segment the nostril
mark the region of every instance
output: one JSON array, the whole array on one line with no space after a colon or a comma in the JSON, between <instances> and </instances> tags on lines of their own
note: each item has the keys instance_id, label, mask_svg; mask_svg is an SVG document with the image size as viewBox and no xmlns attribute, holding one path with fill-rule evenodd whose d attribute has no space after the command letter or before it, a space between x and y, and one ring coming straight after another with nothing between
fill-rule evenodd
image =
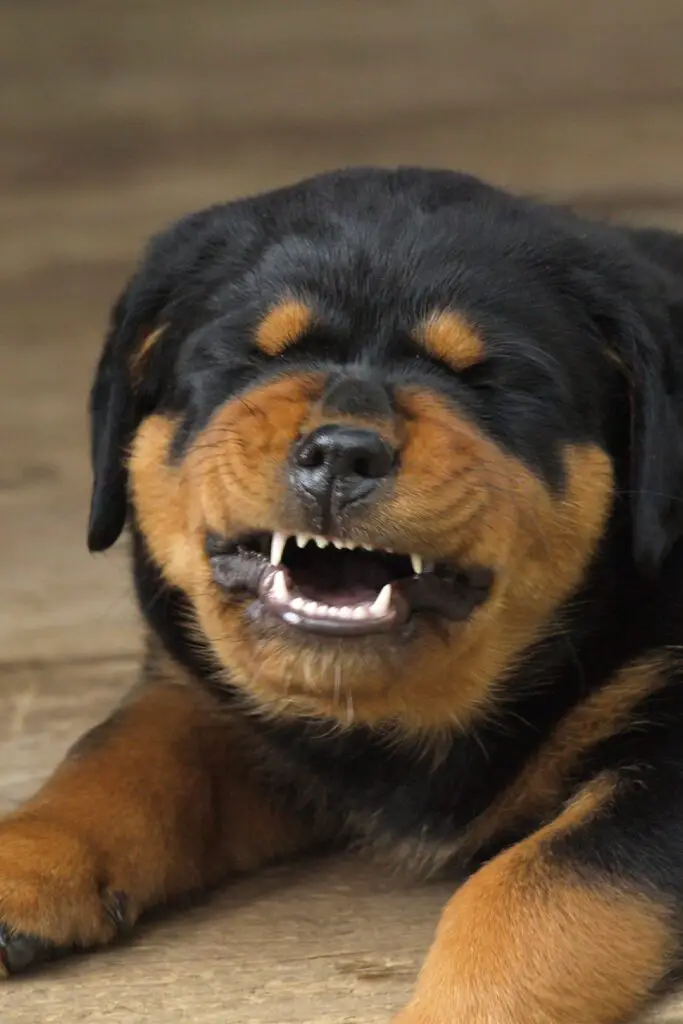
<instances>
[{"instance_id":1,"label":"nostril","mask_svg":"<svg viewBox=\"0 0 683 1024\"><path fill-rule=\"evenodd\" d=\"M363 477L371 477L376 475L372 467L370 458L362 456L357 458L352 468L353 472L357 475Z\"/></svg>"},{"instance_id":2,"label":"nostril","mask_svg":"<svg viewBox=\"0 0 683 1024\"><path fill-rule=\"evenodd\" d=\"M296 454L296 461L301 467L314 469L322 467L325 463L327 458L326 453L323 447L313 443L314 444L305 445L299 448Z\"/></svg>"},{"instance_id":3,"label":"nostril","mask_svg":"<svg viewBox=\"0 0 683 1024\"><path fill-rule=\"evenodd\" d=\"M357 476L370 479L377 479L386 476L392 469L394 462L393 454L388 447L383 446L372 453L363 452L356 457L351 466L351 471Z\"/></svg>"},{"instance_id":4,"label":"nostril","mask_svg":"<svg viewBox=\"0 0 683 1024\"><path fill-rule=\"evenodd\" d=\"M291 480L297 490L307 496L307 500L312 496L323 505L333 500L340 506L368 497L395 469L399 453L375 430L338 424L327 424L318 428L298 442L291 455Z\"/></svg>"}]
</instances>

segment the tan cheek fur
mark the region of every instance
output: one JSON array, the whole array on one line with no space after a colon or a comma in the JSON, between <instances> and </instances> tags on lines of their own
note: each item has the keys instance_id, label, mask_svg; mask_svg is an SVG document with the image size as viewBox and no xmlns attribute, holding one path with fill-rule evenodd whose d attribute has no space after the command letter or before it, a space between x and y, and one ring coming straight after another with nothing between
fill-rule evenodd
<instances>
[{"instance_id":1,"label":"tan cheek fur","mask_svg":"<svg viewBox=\"0 0 683 1024\"><path fill-rule=\"evenodd\" d=\"M186 591L195 605L199 625L235 678L275 709L331 715L342 721L399 719L405 728L429 729L488 713L497 689L523 650L549 628L556 608L579 584L609 515L613 490L612 466L606 453L593 445L565 449L566 488L555 497L531 471L507 454L434 395L406 388L399 398L405 415L402 469L396 488L373 517L370 513L360 526L377 546L398 546L495 567L498 575L491 598L466 623L445 625L446 644L424 630L406 646L381 637L371 642L313 647L283 627L259 636L246 624L241 603L223 600L213 585L203 546L207 528L231 535L244 530L302 529L289 504L282 470L292 441L308 424L322 385L319 376L280 379L222 406L178 466L169 465L168 452L174 427L165 417L151 416L140 428L130 457L131 487L138 523L167 580Z\"/></svg>"}]
</instances>

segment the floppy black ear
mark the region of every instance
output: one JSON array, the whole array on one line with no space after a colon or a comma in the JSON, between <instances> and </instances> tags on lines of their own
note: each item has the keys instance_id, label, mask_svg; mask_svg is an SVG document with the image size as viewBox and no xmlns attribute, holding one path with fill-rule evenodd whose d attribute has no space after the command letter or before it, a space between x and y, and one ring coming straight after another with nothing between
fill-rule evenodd
<instances>
[{"instance_id":1,"label":"floppy black ear","mask_svg":"<svg viewBox=\"0 0 683 1024\"><path fill-rule=\"evenodd\" d=\"M683 534L683 331L683 308L678 314L674 306L656 315L641 316L631 308L626 315L622 310L610 341L626 373L630 392L631 414L630 459L634 558L640 570L649 574L656 572L672 546Z\"/></svg>"},{"instance_id":2,"label":"floppy black ear","mask_svg":"<svg viewBox=\"0 0 683 1024\"><path fill-rule=\"evenodd\" d=\"M92 552L105 550L116 542L125 524L127 503L127 477L125 465L126 448L132 436L137 420L136 403L126 357L134 343L126 312L128 297L125 293L114 307L109 330L96 372L90 396L91 455L93 475L93 483L88 531L88 547Z\"/></svg>"},{"instance_id":3,"label":"floppy black ear","mask_svg":"<svg viewBox=\"0 0 683 1024\"><path fill-rule=\"evenodd\" d=\"M144 376L136 372L136 358L146 337L156 330L158 316L168 297L167 282L149 281L150 275L143 265L113 308L108 332L96 372L90 396L91 455L93 475L93 483L88 531L88 547L92 552L105 550L115 543L124 527L127 513L127 473L126 462L129 445L142 418L153 410L157 399L158 383L146 366Z\"/></svg>"},{"instance_id":4,"label":"floppy black ear","mask_svg":"<svg viewBox=\"0 0 683 1024\"><path fill-rule=\"evenodd\" d=\"M90 398L91 450L93 474L93 485L88 533L88 545L91 551L102 551L114 544L124 527L128 506L126 461L131 440L142 419L156 408L164 384L163 377L182 334L179 328L175 343L169 339L170 325L180 319L179 308L200 306L205 297L205 287L193 271L201 262L206 252L214 253L226 238L225 213L218 206L187 216L152 238L145 249L129 284L114 307L105 344L96 372ZM164 333L163 360L145 353L145 342Z\"/></svg>"}]
</instances>

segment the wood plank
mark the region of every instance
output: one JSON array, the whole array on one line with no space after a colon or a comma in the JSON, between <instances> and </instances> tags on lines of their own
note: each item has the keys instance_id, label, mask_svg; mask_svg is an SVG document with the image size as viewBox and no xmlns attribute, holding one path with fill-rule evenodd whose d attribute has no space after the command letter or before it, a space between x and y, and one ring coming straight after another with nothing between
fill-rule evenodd
<instances>
[{"instance_id":1,"label":"wood plank","mask_svg":"<svg viewBox=\"0 0 683 1024\"><path fill-rule=\"evenodd\" d=\"M150 1020L203 1022L232 1021L242 1024L293 1024L299 1022L378 1024L406 998L449 888L446 884L414 887L362 861L343 859L279 868L242 881L184 911L169 914L143 926L134 942L91 958L76 958L34 977L18 980L0 989L0 1007L11 1008L11 1024L47 1024L61 1020L68 1005L70 1021L109 1024ZM136 671L135 658L85 659L0 668L0 766L0 814L30 794L80 733L106 715L131 683Z\"/></svg>"},{"instance_id":2,"label":"wood plank","mask_svg":"<svg viewBox=\"0 0 683 1024\"><path fill-rule=\"evenodd\" d=\"M79 733L106 714L135 675L139 633L128 582L125 546L95 559L84 548L89 483L85 399L109 306L149 233L190 209L347 163L422 163L470 170L509 187L580 203L592 212L683 228L683 61L683 5L677 0L580 0L557 6L542 0L489 0L469 5L437 0L426 7L409 0L290 0L204 0L144 5L135 0L8 0L0 9L0 431L0 811L32 792ZM405 999L449 886L410 887L365 864L344 859L277 870L236 885L191 909L148 924L133 944L71 963L0 989L0 1013L14 1024L57 1021L271 1024L379 1024ZM680 1006L666 1019L682 1022Z\"/></svg>"}]
</instances>

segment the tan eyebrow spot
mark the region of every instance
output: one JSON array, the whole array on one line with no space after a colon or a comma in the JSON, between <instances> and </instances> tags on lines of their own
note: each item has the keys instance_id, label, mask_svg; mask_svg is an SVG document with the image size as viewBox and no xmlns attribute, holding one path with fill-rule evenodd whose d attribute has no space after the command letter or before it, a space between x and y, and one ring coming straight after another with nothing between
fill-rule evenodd
<instances>
[{"instance_id":1,"label":"tan eyebrow spot","mask_svg":"<svg viewBox=\"0 0 683 1024\"><path fill-rule=\"evenodd\" d=\"M453 312L447 311L434 313L416 329L415 338L431 355L445 362L455 370L466 370L484 358L485 351L483 341L476 331L459 315Z\"/></svg>"},{"instance_id":2,"label":"tan eyebrow spot","mask_svg":"<svg viewBox=\"0 0 683 1024\"><path fill-rule=\"evenodd\" d=\"M296 342L311 325L313 318L313 311L304 303L294 300L286 300L271 309L261 322L256 333L256 343L263 353L270 356L276 356L283 352L287 347Z\"/></svg>"},{"instance_id":3,"label":"tan eyebrow spot","mask_svg":"<svg viewBox=\"0 0 683 1024\"><path fill-rule=\"evenodd\" d=\"M129 367L131 375L137 384L141 381L143 373L145 360L151 350L160 339L168 327L167 323L152 330L145 335L141 342L131 356L129 362Z\"/></svg>"}]
</instances>

